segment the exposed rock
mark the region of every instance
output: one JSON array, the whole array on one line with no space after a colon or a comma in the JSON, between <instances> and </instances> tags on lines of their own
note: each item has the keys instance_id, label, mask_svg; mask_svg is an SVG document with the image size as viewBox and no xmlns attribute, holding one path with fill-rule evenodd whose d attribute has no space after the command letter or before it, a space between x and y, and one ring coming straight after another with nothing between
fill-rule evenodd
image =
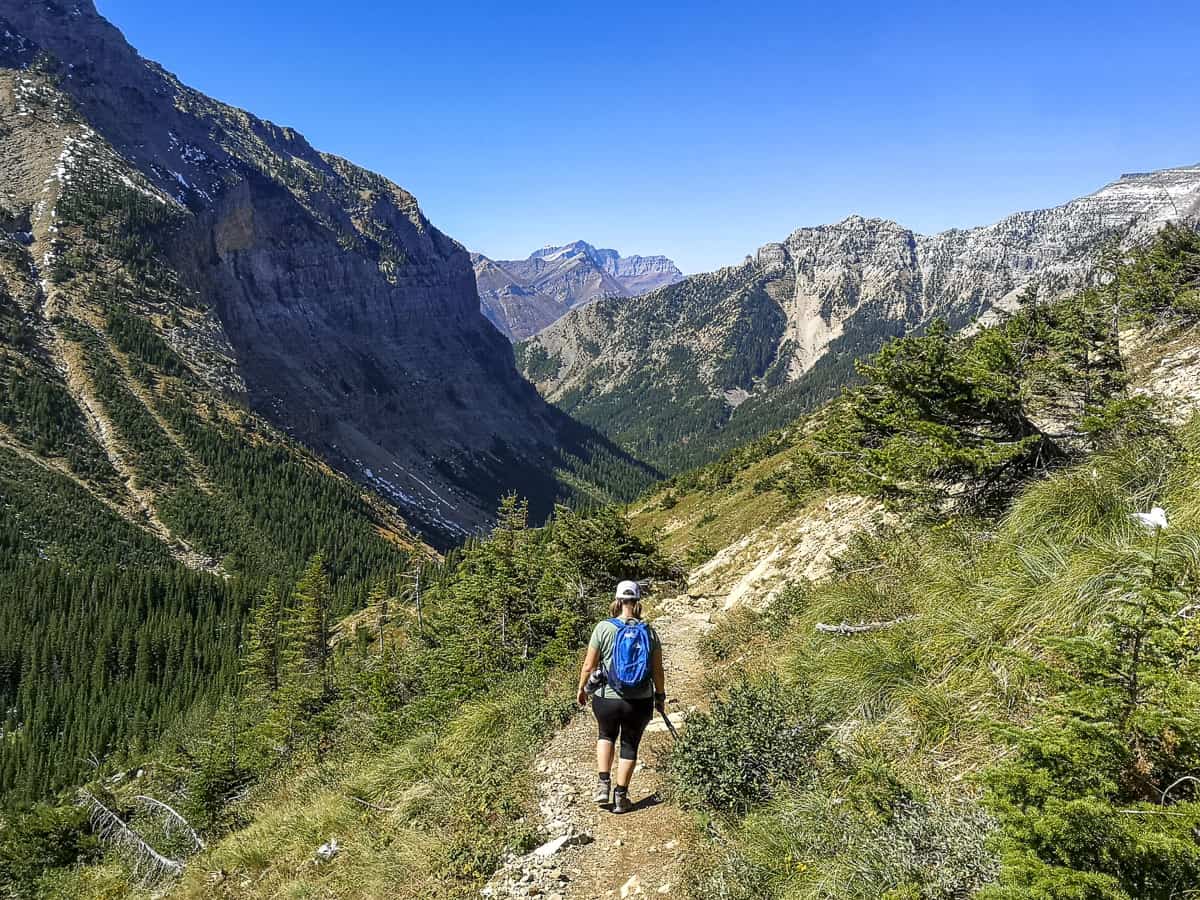
<instances>
[{"instance_id":1,"label":"exposed rock","mask_svg":"<svg viewBox=\"0 0 1200 900\"><path fill-rule=\"evenodd\" d=\"M827 575L833 559L846 550L854 536L890 522L892 518L878 502L854 496L835 496L802 510L785 522L757 527L721 550L689 575L688 590L692 595L718 598L725 611L741 604L760 609L768 606L788 583L799 580L817 580Z\"/></svg>"},{"instance_id":2,"label":"exposed rock","mask_svg":"<svg viewBox=\"0 0 1200 900\"><path fill-rule=\"evenodd\" d=\"M340 848L336 838L332 838L327 842L322 844L315 853L316 860L320 862L328 862L334 859L340 853Z\"/></svg>"},{"instance_id":3,"label":"exposed rock","mask_svg":"<svg viewBox=\"0 0 1200 900\"><path fill-rule=\"evenodd\" d=\"M520 363L545 396L651 461L672 471L719 455L722 450L787 422L831 396L853 373L853 360L877 349L886 340L942 318L959 328L996 310L1010 308L1023 287L1036 280L1045 297L1078 288L1091 277L1098 252L1110 240L1129 245L1145 240L1169 220L1195 221L1200 214L1200 165L1124 176L1093 194L1050 209L1015 213L992 225L923 236L888 220L852 216L836 224L796 229L785 241L765 245L740 265L693 277L632 300L602 300L570 313L519 348ZM732 428L749 415L757 418L747 432ZM680 441L705 448L699 455L681 450Z\"/></svg>"},{"instance_id":4,"label":"exposed rock","mask_svg":"<svg viewBox=\"0 0 1200 900\"><path fill-rule=\"evenodd\" d=\"M1190 328L1180 333L1164 333L1152 329L1140 334L1121 335L1127 357L1132 361L1132 378L1136 393L1154 397L1163 407L1168 416L1177 424L1185 421L1200 410L1200 332Z\"/></svg>"},{"instance_id":5,"label":"exposed rock","mask_svg":"<svg viewBox=\"0 0 1200 900\"><path fill-rule=\"evenodd\" d=\"M555 855L565 847L570 841L572 836L569 834L562 834L540 846L533 851L534 855L540 857L549 857Z\"/></svg>"},{"instance_id":6,"label":"exposed rock","mask_svg":"<svg viewBox=\"0 0 1200 900\"><path fill-rule=\"evenodd\" d=\"M582 240L559 247L548 247L531 254L526 260L494 261L480 254L472 254L482 310L498 329L512 340L522 340L548 326L571 310L601 297L632 297L678 281L684 277L672 261L662 256L642 256L622 257L616 250L596 248Z\"/></svg>"}]
</instances>

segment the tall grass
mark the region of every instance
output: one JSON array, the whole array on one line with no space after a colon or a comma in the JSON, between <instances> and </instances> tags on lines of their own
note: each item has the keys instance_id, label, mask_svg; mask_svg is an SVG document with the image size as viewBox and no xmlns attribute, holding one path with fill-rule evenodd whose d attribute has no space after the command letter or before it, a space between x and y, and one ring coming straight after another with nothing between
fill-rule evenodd
<instances>
[{"instance_id":1,"label":"tall grass","mask_svg":"<svg viewBox=\"0 0 1200 900\"><path fill-rule=\"evenodd\" d=\"M433 898L474 896L505 850L529 845L538 837L524 820L532 789L526 776L532 756L547 734L561 726L570 712L569 672L526 672L502 682L486 695L464 705L440 730L423 733L380 752L376 749L298 772L256 803L250 814L254 824L231 834L193 862L173 895L186 898L241 897ZM333 837L342 849L332 861L317 863L314 851Z\"/></svg>"},{"instance_id":2,"label":"tall grass","mask_svg":"<svg viewBox=\"0 0 1200 900\"><path fill-rule=\"evenodd\" d=\"M997 737L997 725L1024 721L1046 692L1033 662L1047 655L1047 637L1089 631L1106 611L1110 585L1152 540L1129 516L1154 504L1166 507L1173 526L1163 534L1161 552L1182 567L1200 567L1199 425L1194 421L1179 432L1180 444L1117 448L1029 487L999 521L958 520L863 538L839 561L837 574L823 583L794 586L763 614L736 616L706 642L714 665L775 672L826 712L830 737L810 784L793 784L746 818L723 823L724 844L708 845L693 886L700 897L737 897L731 878L756 887L754 896L800 898L849 897L954 897L995 870L985 851L986 818L974 804L977 773L1007 751ZM817 622L893 621L897 624L857 636L833 636L816 631ZM938 853L895 856L906 828L924 830ZM901 810L918 810L906 826Z\"/></svg>"}]
</instances>

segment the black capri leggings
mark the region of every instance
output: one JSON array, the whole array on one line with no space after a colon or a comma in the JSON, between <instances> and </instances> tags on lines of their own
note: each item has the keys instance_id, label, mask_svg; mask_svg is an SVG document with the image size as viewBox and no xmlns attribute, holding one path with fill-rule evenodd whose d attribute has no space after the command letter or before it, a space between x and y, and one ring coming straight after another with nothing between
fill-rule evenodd
<instances>
[{"instance_id":1,"label":"black capri leggings","mask_svg":"<svg viewBox=\"0 0 1200 900\"><path fill-rule=\"evenodd\" d=\"M653 698L626 699L593 697L592 703L593 711L598 723L600 740L606 740L615 743L620 734L620 759L637 760L639 745L646 727L652 719L654 710Z\"/></svg>"}]
</instances>

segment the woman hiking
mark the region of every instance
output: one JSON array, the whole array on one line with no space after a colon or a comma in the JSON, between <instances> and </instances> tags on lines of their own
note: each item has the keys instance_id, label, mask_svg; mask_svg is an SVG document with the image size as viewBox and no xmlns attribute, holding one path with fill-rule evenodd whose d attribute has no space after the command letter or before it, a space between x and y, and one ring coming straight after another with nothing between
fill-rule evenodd
<instances>
[{"instance_id":1,"label":"woman hiking","mask_svg":"<svg viewBox=\"0 0 1200 900\"><path fill-rule=\"evenodd\" d=\"M612 811L619 815L631 809L628 793L642 735L656 710L665 711L665 680L661 645L656 631L642 620L641 590L635 581L621 581L610 609L611 617L598 623L593 630L580 675L577 699L585 707L590 693L599 733L596 749L598 784L594 799L597 803L608 804L611 792ZM621 739L615 789L610 778L617 736Z\"/></svg>"}]
</instances>

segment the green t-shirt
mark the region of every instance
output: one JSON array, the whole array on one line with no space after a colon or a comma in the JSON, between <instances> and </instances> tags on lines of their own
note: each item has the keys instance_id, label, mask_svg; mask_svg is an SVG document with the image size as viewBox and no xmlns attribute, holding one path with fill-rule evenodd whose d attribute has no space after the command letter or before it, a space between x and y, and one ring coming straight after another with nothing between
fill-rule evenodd
<instances>
[{"instance_id":1,"label":"green t-shirt","mask_svg":"<svg viewBox=\"0 0 1200 900\"><path fill-rule=\"evenodd\" d=\"M610 671L612 667L612 656L618 630L617 626L610 620L605 619L598 623L593 630L589 642L589 648L597 648L605 671ZM648 677L644 686L623 694L607 684L597 690L595 696L603 698L640 699L654 697L654 683L652 677ZM655 652L662 648L655 628L649 627L651 646L651 663ZM624 621L637 621L630 619Z\"/></svg>"}]
</instances>

